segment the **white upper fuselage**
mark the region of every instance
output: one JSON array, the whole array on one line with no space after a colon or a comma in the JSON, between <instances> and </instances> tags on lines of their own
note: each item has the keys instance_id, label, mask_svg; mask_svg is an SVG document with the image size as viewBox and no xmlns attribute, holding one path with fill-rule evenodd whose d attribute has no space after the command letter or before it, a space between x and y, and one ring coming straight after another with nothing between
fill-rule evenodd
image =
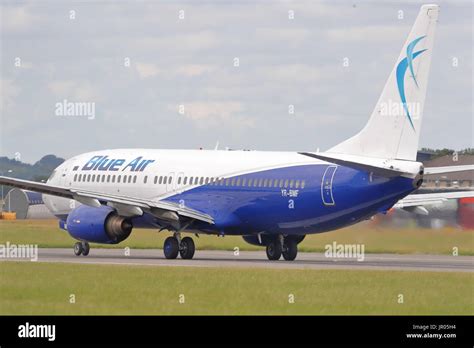
<instances>
[{"instance_id":1,"label":"white upper fuselage","mask_svg":"<svg viewBox=\"0 0 474 348\"><path fill-rule=\"evenodd\" d=\"M225 178L242 174L298 165L322 164L326 162L304 156L294 152L231 151L217 150L170 150L148 149L115 149L84 153L67 160L56 169L47 183L61 186L109 194L116 194L147 199L154 199L159 200L210 182L218 178ZM66 214L75 207L69 200L45 195L45 203L52 212L57 215ZM136 166L128 165L135 162ZM299 178L287 178L290 180Z\"/></svg>"}]
</instances>

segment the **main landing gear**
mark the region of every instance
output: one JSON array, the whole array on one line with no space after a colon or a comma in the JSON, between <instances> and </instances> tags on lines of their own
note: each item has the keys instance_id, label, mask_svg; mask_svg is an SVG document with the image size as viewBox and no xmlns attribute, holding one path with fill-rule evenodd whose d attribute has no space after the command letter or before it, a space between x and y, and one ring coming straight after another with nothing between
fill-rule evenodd
<instances>
[{"instance_id":1,"label":"main landing gear","mask_svg":"<svg viewBox=\"0 0 474 348\"><path fill-rule=\"evenodd\" d=\"M80 256L81 255L86 256L89 254L90 248L89 243L87 242L78 242L74 244L74 253L76 256Z\"/></svg>"},{"instance_id":2,"label":"main landing gear","mask_svg":"<svg viewBox=\"0 0 474 348\"><path fill-rule=\"evenodd\" d=\"M288 261L292 261L296 258L297 254L297 242L294 240L287 237L286 238L281 235L268 243L266 247L266 252L268 260L279 260L283 254L283 258Z\"/></svg>"},{"instance_id":3,"label":"main landing gear","mask_svg":"<svg viewBox=\"0 0 474 348\"><path fill-rule=\"evenodd\" d=\"M174 233L173 237L169 237L165 239L163 250L164 250L164 254L167 259L176 259L179 253L182 259L192 259L194 255L195 251L195 245L193 239L189 237L181 238L180 233Z\"/></svg>"}]
</instances>

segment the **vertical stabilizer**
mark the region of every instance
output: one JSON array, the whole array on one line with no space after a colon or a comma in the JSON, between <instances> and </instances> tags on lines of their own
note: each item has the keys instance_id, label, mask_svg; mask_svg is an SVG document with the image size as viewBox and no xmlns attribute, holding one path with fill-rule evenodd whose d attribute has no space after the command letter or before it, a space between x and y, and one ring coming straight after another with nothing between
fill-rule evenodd
<instances>
[{"instance_id":1,"label":"vertical stabilizer","mask_svg":"<svg viewBox=\"0 0 474 348\"><path fill-rule=\"evenodd\" d=\"M439 10L439 5L422 5L413 27L402 49L399 57L386 83L382 93L366 126L356 135L330 149L327 153L334 153L390 159L415 160L418 147L421 126L429 72L434 40L435 29L437 22Z\"/></svg>"}]
</instances>

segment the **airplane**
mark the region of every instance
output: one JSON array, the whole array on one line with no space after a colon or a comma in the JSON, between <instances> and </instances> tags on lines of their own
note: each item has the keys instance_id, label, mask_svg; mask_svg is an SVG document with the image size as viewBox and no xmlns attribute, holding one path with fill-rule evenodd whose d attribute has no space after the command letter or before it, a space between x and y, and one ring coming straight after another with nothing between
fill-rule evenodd
<instances>
[{"instance_id":1,"label":"airplane","mask_svg":"<svg viewBox=\"0 0 474 348\"><path fill-rule=\"evenodd\" d=\"M78 241L74 246L74 255L89 255L90 243L116 244L125 240L135 228L152 228L173 232L164 242L163 251L166 259L191 259L196 251L193 238L181 234L240 235L248 243L265 247L268 260L295 260L299 245L307 234L327 232L361 222L395 207L423 213L423 205L437 203L448 198L473 197L473 192L459 192L445 197L441 194L413 194L422 184L424 174L473 169L474 166L426 168L416 159L435 31L439 10L438 5L423 5L367 124L359 133L324 152L281 152L197 150L119 149L90 152L70 158L55 169L46 184L0 176L0 183L41 193L48 208L59 220L59 225Z\"/></svg>"}]
</instances>

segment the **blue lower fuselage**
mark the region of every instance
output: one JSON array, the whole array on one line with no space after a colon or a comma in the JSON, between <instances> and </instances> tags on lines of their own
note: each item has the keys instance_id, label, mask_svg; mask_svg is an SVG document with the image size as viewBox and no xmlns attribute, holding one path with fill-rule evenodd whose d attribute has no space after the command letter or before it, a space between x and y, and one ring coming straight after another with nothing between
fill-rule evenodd
<instances>
[{"instance_id":1,"label":"blue lower fuselage","mask_svg":"<svg viewBox=\"0 0 474 348\"><path fill-rule=\"evenodd\" d=\"M347 226L369 218L378 213L386 211L400 199L416 189L412 179L398 176L391 178L383 177L364 171L357 170L346 167L327 164L314 164L272 169L235 176L220 184L211 184L199 186L173 195L164 200L177 203L207 214L214 218L215 224L211 225L203 222L192 223L187 229L199 232L235 235L246 235L263 232L271 234L300 235L325 232ZM141 217L132 219L134 227L157 227L157 222L153 216L146 214ZM293 187L288 186L293 179ZM279 186L283 180L284 187ZM299 181L298 188L295 181Z\"/></svg>"}]
</instances>

